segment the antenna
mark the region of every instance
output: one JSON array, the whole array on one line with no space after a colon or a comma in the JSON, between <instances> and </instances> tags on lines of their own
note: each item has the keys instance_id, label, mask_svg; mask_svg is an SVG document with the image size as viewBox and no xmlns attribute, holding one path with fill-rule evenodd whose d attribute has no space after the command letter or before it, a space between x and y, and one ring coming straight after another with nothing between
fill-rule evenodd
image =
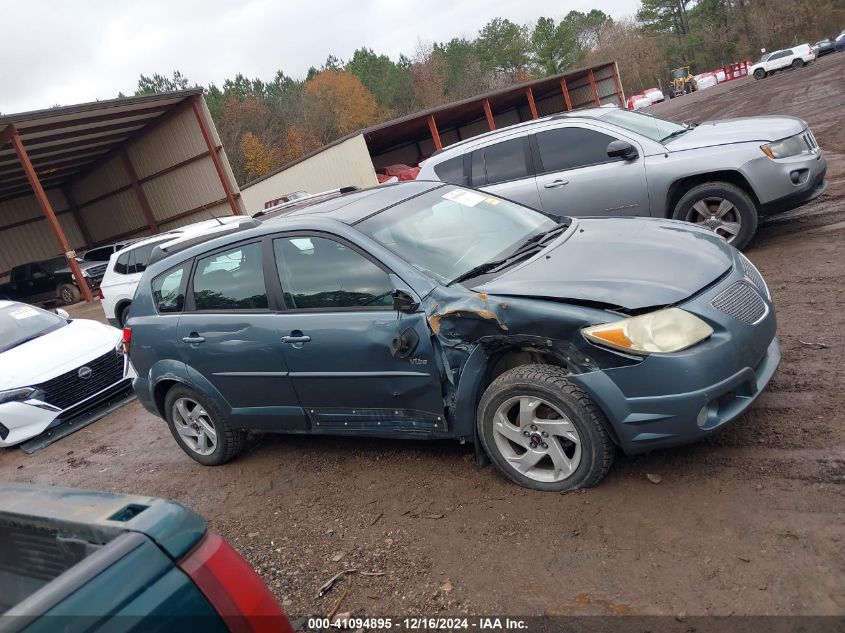
<instances>
[{"instance_id":1,"label":"antenna","mask_svg":"<svg viewBox=\"0 0 845 633\"><path fill-rule=\"evenodd\" d=\"M213 215L210 211L211 210L207 210L208 214L212 217L211 218L217 221L219 225L224 226L224 224L218 217Z\"/></svg>"}]
</instances>

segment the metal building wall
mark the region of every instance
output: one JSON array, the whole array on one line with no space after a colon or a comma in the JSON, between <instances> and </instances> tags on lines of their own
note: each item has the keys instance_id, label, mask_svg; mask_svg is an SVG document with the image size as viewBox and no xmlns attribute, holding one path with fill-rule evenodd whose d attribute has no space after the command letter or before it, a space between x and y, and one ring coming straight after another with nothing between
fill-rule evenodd
<instances>
[{"instance_id":1,"label":"metal building wall","mask_svg":"<svg viewBox=\"0 0 845 633\"><path fill-rule=\"evenodd\" d=\"M373 186L377 184L374 168L363 135L358 135L303 160L278 173L257 181L241 190L243 201L248 213L252 214L262 209L265 202L297 190L303 190L314 193L348 185L363 187Z\"/></svg>"}]
</instances>

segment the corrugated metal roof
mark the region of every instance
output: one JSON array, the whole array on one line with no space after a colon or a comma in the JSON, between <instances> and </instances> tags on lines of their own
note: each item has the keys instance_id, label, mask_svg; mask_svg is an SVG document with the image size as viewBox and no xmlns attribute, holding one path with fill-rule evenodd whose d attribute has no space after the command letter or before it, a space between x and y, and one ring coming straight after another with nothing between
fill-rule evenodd
<instances>
[{"instance_id":1,"label":"corrugated metal roof","mask_svg":"<svg viewBox=\"0 0 845 633\"><path fill-rule=\"evenodd\" d=\"M202 94L202 88L137 97L129 97L23 113L0 116L0 134L11 124L15 127L45 189L62 184L72 177L77 177L134 137L143 133L148 126L190 98ZM30 193L30 188L24 171L11 145L7 143L0 147L0 200Z\"/></svg>"}]
</instances>

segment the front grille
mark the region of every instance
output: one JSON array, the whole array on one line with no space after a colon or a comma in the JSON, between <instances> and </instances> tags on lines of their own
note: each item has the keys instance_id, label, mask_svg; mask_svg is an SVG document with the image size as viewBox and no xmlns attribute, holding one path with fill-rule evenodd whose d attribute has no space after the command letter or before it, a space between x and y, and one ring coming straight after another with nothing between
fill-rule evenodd
<instances>
[{"instance_id":1,"label":"front grille","mask_svg":"<svg viewBox=\"0 0 845 633\"><path fill-rule=\"evenodd\" d=\"M92 361L37 386L45 395L39 399L63 410L92 396L122 379L124 374L123 356L114 351L110 352ZM90 368L90 376L86 378L80 377L80 371L85 367Z\"/></svg>"},{"instance_id":2,"label":"front grille","mask_svg":"<svg viewBox=\"0 0 845 633\"><path fill-rule=\"evenodd\" d=\"M811 151L815 151L818 149L818 145L814 136L812 132L809 130L801 136L808 147Z\"/></svg>"},{"instance_id":3,"label":"front grille","mask_svg":"<svg viewBox=\"0 0 845 633\"><path fill-rule=\"evenodd\" d=\"M753 265L749 260L742 256L741 261L743 269L745 275L760 291L765 292L766 286L764 281L758 270Z\"/></svg>"},{"instance_id":4,"label":"front grille","mask_svg":"<svg viewBox=\"0 0 845 633\"><path fill-rule=\"evenodd\" d=\"M102 277L104 274L107 267L106 263L86 268L84 272L86 273L88 277L95 278Z\"/></svg>"},{"instance_id":5,"label":"front grille","mask_svg":"<svg viewBox=\"0 0 845 633\"><path fill-rule=\"evenodd\" d=\"M755 289L745 281L737 281L713 299L711 303L715 308L744 323L753 324L757 322L765 316L767 309L765 302Z\"/></svg>"}]
</instances>

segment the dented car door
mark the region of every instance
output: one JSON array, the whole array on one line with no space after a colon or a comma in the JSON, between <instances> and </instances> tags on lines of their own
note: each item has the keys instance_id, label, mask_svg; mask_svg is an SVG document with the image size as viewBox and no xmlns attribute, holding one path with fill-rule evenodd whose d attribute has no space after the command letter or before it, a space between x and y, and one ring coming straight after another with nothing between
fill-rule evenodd
<instances>
[{"instance_id":1,"label":"dented car door","mask_svg":"<svg viewBox=\"0 0 845 633\"><path fill-rule=\"evenodd\" d=\"M326 234L290 233L273 239L275 257L285 308L276 315L276 328L294 389L314 431L389 434L394 431L417 432L424 435L445 429L439 370L435 361L430 333L422 311L398 312L393 307L393 293L399 280L380 264L347 242Z\"/></svg>"}]
</instances>

